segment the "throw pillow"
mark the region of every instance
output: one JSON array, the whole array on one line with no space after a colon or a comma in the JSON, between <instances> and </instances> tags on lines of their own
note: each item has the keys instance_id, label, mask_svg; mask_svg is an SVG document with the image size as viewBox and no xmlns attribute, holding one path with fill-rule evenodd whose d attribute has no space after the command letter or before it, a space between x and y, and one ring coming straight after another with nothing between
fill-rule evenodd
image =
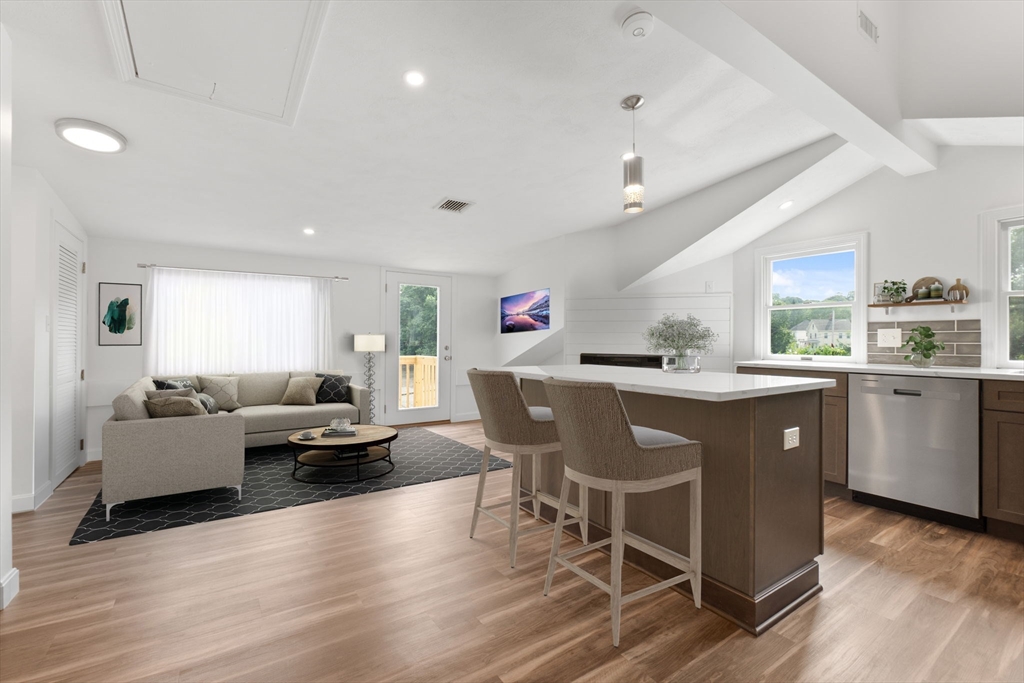
<instances>
[{"instance_id":1,"label":"throw pillow","mask_svg":"<svg viewBox=\"0 0 1024 683\"><path fill-rule=\"evenodd\" d=\"M209 414L217 414L219 411L219 405L212 397L204 393L199 393L196 397L206 409Z\"/></svg>"},{"instance_id":2,"label":"throw pillow","mask_svg":"<svg viewBox=\"0 0 1024 683\"><path fill-rule=\"evenodd\" d=\"M242 407L238 400L238 377L212 376L199 376L202 393L209 395L217 402L220 408L230 411Z\"/></svg>"},{"instance_id":3,"label":"throw pillow","mask_svg":"<svg viewBox=\"0 0 1024 683\"><path fill-rule=\"evenodd\" d=\"M324 379L317 392L316 399L316 403L349 403L349 390L348 386L352 377L350 376L325 374L321 373L316 373L316 377Z\"/></svg>"},{"instance_id":4,"label":"throw pillow","mask_svg":"<svg viewBox=\"0 0 1024 683\"><path fill-rule=\"evenodd\" d=\"M297 377L289 379L287 388L283 397L280 402L280 405L315 405L317 401L317 391L323 381L323 378L313 377Z\"/></svg>"},{"instance_id":5,"label":"throw pillow","mask_svg":"<svg viewBox=\"0 0 1024 683\"><path fill-rule=\"evenodd\" d=\"M169 389L150 391L146 391L146 398L151 400L159 398L171 397L176 396L192 398L196 398L197 394L193 388L182 388L180 389Z\"/></svg>"},{"instance_id":6,"label":"throw pillow","mask_svg":"<svg viewBox=\"0 0 1024 683\"><path fill-rule=\"evenodd\" d=\"M171 397L158 398L144 401L145 406L151 418L175 417L201 415L206 415L206 410L196 398L180 396L169 396Z\"/></svg>"},{"instance_id":7,"label":"throw pillow","mask_svg":"<svg viewBox=\"0 0 1024 683\"><path fill-rule=\"evenodd\" d=\"M166 390L190 388L196 389L188 378L177 378L176 379L164 380L153 379L153 382L157 390Z\"/></svg>"}]
</instances>

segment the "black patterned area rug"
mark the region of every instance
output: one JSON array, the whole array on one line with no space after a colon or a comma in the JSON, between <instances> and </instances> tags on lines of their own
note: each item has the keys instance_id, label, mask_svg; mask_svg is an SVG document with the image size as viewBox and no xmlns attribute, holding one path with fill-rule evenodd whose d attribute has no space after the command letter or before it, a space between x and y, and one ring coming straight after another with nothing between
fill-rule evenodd
<instances>
[{"instance_id":1,"label":"black patterned area rug","mask_svg":"<svg viewBox=\"0 0 1024 683\"><path fill-rule=\"evenodd\" d=\"M394 470L378 478L352 483L303 483L292 478L293 464L292 449L287 445L246 449L242 499L238 499L236 489L221 488L133 501L117 505L112 509L110 522L106 521L102 495L98 495L71 538L70 545L76 545L330 500L479 473L482 456L481 451L422 428L401 429L398 438L391 444ZM337 469L303 467L298 475L311 480L338 478ZM362 465L360 474L364 477L374 475L374 468L385 472L391 465L382 461ZM511 468L510 462L492 456L489 471ZM354 476L354 468L346 468L346 476Z\"/></svg>"}]
</instances>

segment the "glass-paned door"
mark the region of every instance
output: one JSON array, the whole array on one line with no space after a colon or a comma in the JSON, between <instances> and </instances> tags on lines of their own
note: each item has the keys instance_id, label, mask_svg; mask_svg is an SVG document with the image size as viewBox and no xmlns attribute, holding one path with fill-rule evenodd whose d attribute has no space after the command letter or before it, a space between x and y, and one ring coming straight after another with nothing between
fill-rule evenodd
<instances>
[{"instance_id":1,"label":"glass-paned door","mask_svg":"<svg viewBox=\"0 0 1024 683\"><path fill-rule=\"evenodd\" d=\"M388 347L386 354L387 373L386 406L383 423L388 424L406 424L445 420L450 418L450 368L451 364L450 313L450 277L390 272L387 276L387 312L386 331Z\"/></svg>"}]
</instances>

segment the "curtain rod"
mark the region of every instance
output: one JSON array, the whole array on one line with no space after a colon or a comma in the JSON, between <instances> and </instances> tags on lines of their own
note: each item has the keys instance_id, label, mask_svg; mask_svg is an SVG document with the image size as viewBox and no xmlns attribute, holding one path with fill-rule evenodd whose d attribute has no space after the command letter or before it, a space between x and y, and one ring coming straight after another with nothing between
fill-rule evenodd
<instances>
[{"instance_id":1,"label":"curtain rod","mask_svg":"<svg viewBox=\"0 0 1024 683\"><path fill-rule=\"evenodd\" d=\"M137 267L142 269L153 268L175 269L182 270L193 270L213 272L248 274L273 275L287 277L302 277L316 279L330 279L330 280L347 282L350 278L346 276L326 276L304 275L250 271L245 271L221 269L168 266L154 264L138 263Z\"/></svg>"}]
</instances>

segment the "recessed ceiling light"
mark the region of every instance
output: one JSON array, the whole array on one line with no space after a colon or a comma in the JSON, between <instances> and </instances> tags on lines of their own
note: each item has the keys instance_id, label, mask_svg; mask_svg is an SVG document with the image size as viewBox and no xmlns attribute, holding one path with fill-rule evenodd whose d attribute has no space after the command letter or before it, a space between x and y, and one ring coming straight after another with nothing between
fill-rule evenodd
<instances>
[{"instance_id":1,"label":"recessed ceiling light","mask_svg":"<svg viewBox=\"0 0 1024 683\"><path fill-rule=\"evenodd\" d=\"M403 76L406 83L411 86L418 87L424 84L425 80L423 73L413 70L411 71L407 71Z\"/></svg>"},{"instance_id":2,"label":"recessed ceiling light","mask_svg":"<svg viewBox=\"0 0 1024 683\"><path fill-rule=\"evenodd\" d=\"M79 147L92 151L104 153L118 153L125 150L127 143L125 137L115 130L99 123L81 119L63 118L55 121L55 130L60 138Z\"/></svg>"},{"instance_id":3,"label":"recessed ceiling light","mask_svg":"<svg viewBox=\"0 0 1024 683\"><path fill-rule=\"evenodd\" d=\"M781 210L786 210L792 207L794 203L794 201L792 200L788 200L784 202L779 206L780 211Z\"/></svg>"},{"instance_id":4,"label":"recessed ceiling light","mask_svg":"<svg viewBox=\"0 0 1024 683\"><path fill-rule=\"evenodd\" d=\"M307 235L314 235L316 231L312 228L307 227L303 229L303 233Z\"/></svg>"}]
</instances>

